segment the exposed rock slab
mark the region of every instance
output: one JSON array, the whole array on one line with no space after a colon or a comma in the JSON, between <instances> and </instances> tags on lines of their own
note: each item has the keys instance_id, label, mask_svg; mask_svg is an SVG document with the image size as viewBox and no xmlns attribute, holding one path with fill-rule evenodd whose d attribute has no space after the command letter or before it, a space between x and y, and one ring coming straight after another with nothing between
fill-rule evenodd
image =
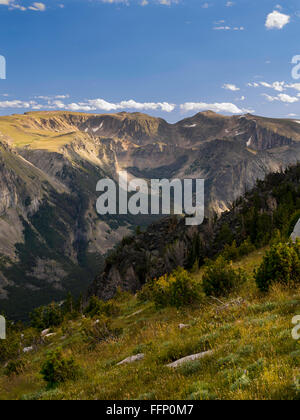
<instances>
[{"instance_id":1,"label":"exposed rock slab","mask_svg":"<svg viewBox=\"0 0 300 420\"><path fill-rule=\"evenodd\" d=\"M50 333L50 329L46 329L41 332L41 336L44 337Z\"/></svg>"},{"instance_id":2,"label":"exposed rock slab","mask_svg":"<svg viewBox=\"0 0 300 420\"><path fill-rule=\"evenodd\" d=\"M191 355L180 359L167 365L167 367L174 368L176 368L183 365L184 364L197 360L202 359L213 354L213 351L206 351L208 352L204 352L197 354Z\"/></svg>"},{"instance_id":3,"label":"exposed rock slab","mask_svg":"<svg viewBox=\"0 0 300 420\"><path fill-rule=\"evenodd\" d=\"M126 364L130 364L144 359L145 355L143 354L136 354L138 355L131 356L125 359L117 364L118 366Z\"/></svg>"},{"instance_id":4,"label":"exposed rock slab","mask_svg":"<svg viewBox=\"0 0 300 420\"><path fill-rule=\"evenodd\" d=\"M32 345L31 347L27 347L23 349L23 353L26 353L24 354L29 353L33 351L34 351L34 349Z\"/></svg>"},{"instance_id":5,"label":"exposed rock slab","mask_svg":"<svg viewBox=\"0 0 300 420\"><path fill-rule=\"evenodd\" d=\"M181 325L180 323L178 327L180 330L183 329L190 328L190 325L181 323Z\"/></svg>"}]
</instances>

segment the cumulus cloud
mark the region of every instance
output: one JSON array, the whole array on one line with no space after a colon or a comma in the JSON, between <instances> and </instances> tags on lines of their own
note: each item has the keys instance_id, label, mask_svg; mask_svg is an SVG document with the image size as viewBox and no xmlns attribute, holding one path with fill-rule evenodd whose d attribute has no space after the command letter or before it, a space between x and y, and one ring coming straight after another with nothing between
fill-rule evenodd
<instances>
[{"instance_id":1,"label":"cumulus cloud","mask_svg":"<svg viewBox=\"0 0 300 420\"><path fill-rule=\"evenodd\" d=\"M285 85L287 89L288 88L293 89L299 91L300 93L300 83L293 83L291 84L287 84Z\"/></svg>"},{"instance_id":2,"label":"cumulus cloud","mask_svg":"<svg viewBox=\"0 0 300 420\"><path fill-rule=\"evenodd\" d=\"M67 98L68 96L61 95L57 95L53 97L38 97L48 101L47 106L51 109L63 109L73 111L85 111L87 112L96 111L115 112L124 110L149 111L157 111L157 110L169 113L175 110L176 106L175 104L171 104L167 102L146 102L142 103L134 100L124 100L117 103L109 102L101 98L89 99L85 101L79 102L64 103L61 99Z\"/></svg>"},{"instance_id":3,"label":"cumulus cloud","mask_svg":"<svg viewBox=\"0 0 300 420\"><path fill-rule=\"evenodd\" d=\"M222 88L228 90L232 91L236 92L234 91L238 91L241 89L236 86L237 85L227 83L223 85Z\"/></svg>"},{"instance_id":4,"label":"cumulus cloud","mask_svg":"<svg viewBox=\"0 0 300 420\"><path fill-rule=\"evenodd\" d=\"M276 91L283 92L285 89L285 82L279 82L277 81L271 84L266 82L260 82L261 86L274 89Z\"/></svg>"},{"instance_id":5,"label":"cumulus cloud","mask_svg":"<svg viewBox=\"0 0 300 420\"><path fill-rule=\"evenodd\" d=\"M26 101L16 100L12 100L10 101L0 101L0 108L5 109L5 108L9 108L14 109L12 108L19 109L40 109L40 105L37 102L33 101Z\"/></svg>"},{"instance_id":6,"label":"cumulus cloud","mask_svg":"<svg viewBox=\"0 0 300 420\"><path fill-rule=\"evenodd\" d=\"M25 7L25 6L21 4L16 0L0 0L0 7L1 5L8 6L10 10L16 9L22 11L30 10L32 11L43 12L46 10L46 6L44 3L40 2L35 2L30 5Z\"/></svg>"},{"instance_id":7,"label":"cumulus cloud","mask_svg":"<svg viewBox=\"0 0 300 420\"><path fill-rule=\"evenodd\" d=\"M279 101L287 104L291 104L299 101L299 98L294 96L291 96L287 94L280 94L276 96L271 96L267 94L263 94L264 97L270 102Z\"/></svg>"},{"instance_id":8,"label":"cumulus cloud","mask_svg":"<svg viewBox=\"0 0 300 420\"><path fill-rule=\"evenodd\" d=\"M288 103L294 103L299 101L299 98L292 96L291 96L287 94L279 94L278 97L281 102Z\"/></svg>"},{"instance_id":9,"label":"cumulus cloud","mask_svg":"<svg viewBox=\"0 0 300 420\"><path fill-rule=\"evenodd\" d=\"M17 99L8 101L8 100L0 102L0 108L5 109L5 108L12 109L14 108L19 109L61 109L73 111L84 111L88 112L93 111L115 112L124 110L149 111L161 111L169 113L175 110L176 106L177 105L166 102L138 102L134 100L124 100L117 103L112 103L100 98L94 99L89 99L83 102L72 102L68 103L64 100L69 99L69 95L51 95L47 96L38 96L34 97L34 100L24 101Z\"/></svg>"},{"instance_id":10,"label":"cumulus cloud","mask_svg":"<svg viewBox=\"0 0 300 420\"><path fill-rule=\"evenodd\" d=\"M179 2L179 0L140 0L139 4L142 6L146 6L150 4L150 3L154 3L167 6L171 6L173 4L178 4ZM129 6L131 2L131 0L101 0L102 3L113 4L122 4Z\"/></svg>"},{"instance_id":11,"label":"cumulus cloud","mask_svg":"<svg viewBox=\"0 0 300 420\"><path fill-rule=\"evenodd\" d=\"M39 11L45 11L46 9L46 5L43 3L37 2L35 2L31 5L33 6L29 6L28 10Z\"/></svg>"},{"instance_id":12,"label":"cumulus cloud","mask_svg":"<svg viewBox=\"0 0 300 420\"><path fill-rule=\"evenodd\" d=\"M255 87L253 88L264 87L270 89L272 89L277 92L283 92L289 89L292 89L297 91L300 92L300 83L288 83L284 81L276 81L271 83L263 81L261 82L251 82L246 85L249 87Z\"/></svg>"},{"instance_id":13,"label":"cumulus cloud","mask_svg":"<svg viewBox=\"0 0 300 420\"><path fill-rule=\"evenodd\" d=\"M128 109L132 109L140 111L159 110L166 112L172 112L176 106L172 104L165 102L156 102L158 103L151 102L147 102L141 103L134 100L124 100L118 103L112 103L100 98L96 99L91 99L84 102L70 104L66 106L74 110L89 110L114 111L118 111Z\"/></svg>"},{"instance_id":14,"label":"cumulus cloud","mask_svg":"<svg viewBox=\"0 0 300 420\"><path fill-rule=\"evenodd\" d=\"M290 16L277 11L278 10L275 10L267 16L266 20L265 25L267 29L283 29L290 21Z\"/></svg>"},{"instance_id":15,"label":"cumulus cloud","mask_svg":"<svg viewBox=\"0 0 300 420\"><path fill-rule=\"evenodd\" d=\"M0 109L27 109L38 110L42 109L55 110L63 110L77 112L112 112L131 111L131 110L143 112L156 111L171 113L177 108L184 112L197 112L207 110L209 109L216 112L234 114L241 114L247 112L255 112L252 110L242 109L232 103L221 103L189 102L179 105L166 102L138 102L132 99L130 100L123 100L119 102L109 102L101 98L92 99L88 99L84 101L74 102L68 102L64 101L70 96L66 95L51 95L49 96L37 96L32 100L24 101L20 99L0 101Z\"/></svg>"},{"instance_id":16,"label":"cumulus cloud","mask_svg":"<svg viewBox=\"0 0 300 420\"><path fill-rule=\"evenodd\" d=\"M198 112L206 110L211 110L217 112L223 112L233 114L240 114L246 112L248 112L248 110L244 110L237 107L235 104L231 103L210 103L212 104L200 102L198 103L188 102L186 103L181 105L180 108L183 112L192 112L190 111Z\"/></svg>"}]
</instances>

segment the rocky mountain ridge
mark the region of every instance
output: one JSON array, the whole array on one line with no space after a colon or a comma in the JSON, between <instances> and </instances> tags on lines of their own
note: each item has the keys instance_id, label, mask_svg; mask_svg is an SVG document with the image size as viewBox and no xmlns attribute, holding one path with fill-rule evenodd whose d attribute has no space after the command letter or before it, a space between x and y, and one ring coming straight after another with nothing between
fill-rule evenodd
<instances>
[{"instance_id":1,"label":"rocky mountain ridge","mask_svg":"<svg viewBox=\"0 0 300 420\"><path fill-rule=\"evenodd\" d=\"M132 176L147 178L204 178L206 182L206 216L228 210L232 202L255 184L257 178L262 180L266 173L277 171L297 162L300 158L300 125L298 121L269 119L248 115L227 117L210 112L203 112L172 125L161 119L138 113L126 113L95 115L59 111L55 112L34 112L0 118L0 310L8 311L14 316L27 312L34 306L63 298L69 289L76 294L85 289L99 270L105 253L137 226L150 224L151 219L128 217L99 217L95 210L97 181L103 177L117 178L120 171L125 170Z\"/></svg>"}]
</instances>

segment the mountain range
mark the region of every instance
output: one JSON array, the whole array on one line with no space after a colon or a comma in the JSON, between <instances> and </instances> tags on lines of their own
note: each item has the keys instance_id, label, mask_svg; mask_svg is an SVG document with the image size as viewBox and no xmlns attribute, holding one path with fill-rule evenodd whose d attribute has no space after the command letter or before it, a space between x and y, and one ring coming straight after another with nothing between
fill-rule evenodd
<instances>
[{"instance_id":1,"label":"mountain range","mask_svg":"<svg viewBox=\"0 0 300 420\"><path fill-rule=\"evenodd\" d=\"M97 115L61 112L34 112L0 118L0 311L4 311L14 318L23 318L34 307L64 298L68 290L76 295L85 290L102 268L104 257L109 250L124 237L130 235L137 226L145 226L152 222L153 218L126 216L98 216L94 207L97 199L96 186L98 179L105 177L116 179L120 171L126 170L130 176L148 179L157 178L202 178L206 180L206 215L219 214L229 209L232 202L254 186L257 179L263 179L269 172L276 172L298 162L300 158L300 121L281 119L271 119L250 115L228 117L208 111L169 125L165 120L138 113L126 113Z\"/></svg>"}]
</instances>

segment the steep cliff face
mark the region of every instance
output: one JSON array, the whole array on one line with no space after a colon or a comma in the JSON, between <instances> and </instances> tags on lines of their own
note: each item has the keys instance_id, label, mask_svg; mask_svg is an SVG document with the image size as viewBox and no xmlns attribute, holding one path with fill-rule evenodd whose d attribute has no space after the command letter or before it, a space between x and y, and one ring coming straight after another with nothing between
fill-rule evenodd
<instances>
[{"instance_id":1,"label":"steep cliff face","mask_svg":"<svg viewBox=\"0 0 300 420\"><path fill-rule=\"evenodd\" d=\"M300 192L299 188L300 176L300 165L298 164L285 172L268 175L264 181L260 181L254 188L234 203L230 211L223 213L219 219L211 220L206 219L202 225L191 227L186 226L184 218L175 216L166 218L150 226L145 233L126 238L106 259L104 268L98 275L89 289L88 296L97 296L105 300L111 299L115 295L118 288L134 293L138 291L146 282L171 272L179 266L191 269L196 262L201 266L207 258L211 258L220 253L226 244L231 245L234 239L238 247L250 238L252 243L261 246L274 237L274 233L278 228L288 237L292 232L300 214Z\"/></svg>"},{"instance_id":2,"label":"steep cliff face","mask_svg":"<svg viewBox=\"0 0 300 420\"><path fill-rule=\"evenodd\" d=\"M130 216L114 217L99 217L95 210L97 181L103 177L117 178L120 171L127 170L129 175L147 179L158 178L204 178L206 182L206 213L227 211L231 202L253 186L257 178L263 179L266 173L276 171L300 160L300 124L291 120L274 120L249 115L234 117L226 117L210 112L201 113L174 124L169 124L164 120L137 113L130 114L126 113L97 115L62 112L33 112L26 114L0 117L0 310L8 310L13 315L28 312L32 307L56 299L62 299L68 289L79 294L93 278L106 252L137 226L150 224L151 219ZM126 275L131 277L133 272L131 267Z\"/></svg>"},{"instance_id":3,"label":"steep cliff face","mask_svg":"<svg viewBox=\"0 0 300 420\"><path fill-rule=\"evenodd\" d=\"M239 136L243 136L244 139L247 140L246 145L250 148L257 151L262 151L292 145L293 140L298 140L299 133L296 124L292 132L288 128L288 121L284 121L276 126L272 124L268 124L268 120L260 118L254 117L248 115L248 116L240 118L239 122L241 131ZM284 127L286 123L287 127Z\"/></svg>"},{"instance_id":4,"label":"steep cliff face","mask_svg":"<svg viewBox=\"0 0 300 420\"><path fill-rule=\"evenodd\" d=\"M32 121L32 117L25 125L25 132L15 139L4 125L0 153L0 309L14 318L22 318L35 306L64 298L69 289L76 294L84 290L93 279L102 262L102 255L127 233L129 224L126 220L117 221L107 218L99 219L95 210L97 181L105 175L93 147L84 142L81 133L75 135L69 143L65 141L61 145L61 130L70 130L56 119ZM21 145L24 140L35 139L36 131L45 135L44 142L48 142L48 146L40 147L41 138L37 138L38 148L31 144ZM58 140L52 134L60 132ZM19 130L24 130L23 120ZM30 136L26 130L32 131ZM52 131L48 132L49 126Z\"/></svg>"},{"instance_id":5,"label":"steep cliff face","mask_svg":"<svg viewBox=\"0 0 300 420\"><path fill-rule=\"evenodd\" d=\"M140 289L145 282L149 279L161 276L179 265L184 266L188 258L189 250L193 238L197 231L195 227L186 227L184 219L171 218L166 218L161 221L149 227L146 232L134 237L124 240L122 244L107 258L104 270L96 279L89 290L89 296L96 295L103 299L111 299L115 294L118 288L131 292L135 292ZM202 239L208 240L208 233L211 232L207 224L202 234Z\"/></svg>"}]
</instances>

